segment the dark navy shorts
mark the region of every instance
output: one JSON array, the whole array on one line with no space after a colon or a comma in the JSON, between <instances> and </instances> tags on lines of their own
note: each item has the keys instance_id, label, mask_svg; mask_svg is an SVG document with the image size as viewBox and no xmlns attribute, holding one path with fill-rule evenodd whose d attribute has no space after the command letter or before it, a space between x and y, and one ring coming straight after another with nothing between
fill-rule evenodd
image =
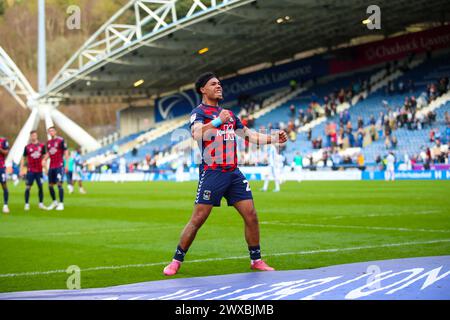
<instances>
[{"instance_id":1,"label":"dark navy shorts","mask_svg":"<svg viewBox=\"0 0 450 320\"><path fill-rule=\"evenodd\" d=\"M64 174L64 168L62 167L58 168L50 168L48 172L48 177L49 183L54 184L59 182L63 182Z\"/></svg>"},{"instance_id":2,"label":"dark navy shorts","mask_svg":"<svg viewBox=\"0 0 450 320\"><path fill-rule=\"evenodd\" d=\"M6 168L0 168L0 183L6 183L7 179L6 172Z\"/></svg>"},{"instance_id":3,"label":"dark navy shorts","mask_svg":"<svg viewBox=\"0 0 450 320\"><path fill-rule=\"evenodd\" d=\"M26 185L28 186L32 186L34 182L35 180L38 186L39 186L43 184L43 175L42 173L28 172L27 171L26 178Z\"/></svg>"},{"instance_id":4,"label":"dark navy shorts","mask_svg":"<svg viewBox=\"0 0 450 320\"><path fill-rule=\"evenodd\" d=\"M70 184L72 184L73 180L73 171L68 171L66 175L67 177L67 182Z\"/></svg>"},{"instance_id":5,"label":"dark navy shorts","mask_svg":"<svg viewBox=\"0 0 450 320\"><path fill-rule=\"evenodd\" d=\"M207 170L200 172L198 188L195 203L198 204L207 204L215 206L220 206L222 197L226 198L228 206L232 206L236 202L243 200L253 199L249 183L240 170L236 168L234 171L227 172L223 172L219 170Z\"/></svg>"}]
</instances>

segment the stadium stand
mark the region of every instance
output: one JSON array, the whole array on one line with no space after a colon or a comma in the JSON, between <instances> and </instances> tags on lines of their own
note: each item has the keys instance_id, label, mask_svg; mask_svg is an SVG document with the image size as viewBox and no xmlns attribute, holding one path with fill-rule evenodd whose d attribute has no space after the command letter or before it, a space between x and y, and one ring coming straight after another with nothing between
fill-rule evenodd
<instances>
[{"instance_id":1,"label":"stadium stand","mask_svg":"<svg viewBox=\"0 0 450 320\"><path fill-rule=\"evenodd\" d=\"M382 157L392 148L392 142L386 149L385 133L380 123L380 116L397 116L407 96L414 99L418 107L417 117L428 117L427 112L437 110L437 122L433 123L433 128L441 134L447 130L443 117L448 108L446 95L428 104L426 91L427 87L449 74L448 51L431 57L425 55L411 56L388 64L378 65L344 74L324 77L306 82L298 88L285 87L267 92L262 92L238 106L227 106L237 113L249 127L258 130L283 129L288 131L290 139L283 151L287 166L291 163L295 155L301 153L305 167L328 166L336 167L336 161L343 167L362 167L362 162L366 165L377 165ZM122 157L137 170L164 169L175 169L180 160L186 165L199 158L199 154L190 151L193 146L188 129L188 115L158 123L156 128L124 137L112 144L83 156L91 171L102 165L110 165ZM393 134L395 151L400 161L406 153L412 159L420 158L421 150L431 146L428 137L424 130L410 130L405 126L396 129ZM265 164L265 158L257 157L245 153L245 144L240 143L240 159L247 165ZM332 140L327 133L330 128L334 128L338 138L341 127L344 132L342 139ZM352 126L352 137L346 133L346 126ZM332 142L342 147L337 151L331 148ZM360 128L362 139L358 136Z\"/></svg>"}]
</instances>

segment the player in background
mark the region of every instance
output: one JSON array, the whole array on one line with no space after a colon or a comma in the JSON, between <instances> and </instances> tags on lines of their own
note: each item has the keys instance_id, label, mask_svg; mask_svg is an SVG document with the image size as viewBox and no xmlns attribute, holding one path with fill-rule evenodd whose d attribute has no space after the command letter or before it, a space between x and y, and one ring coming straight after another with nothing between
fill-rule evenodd
<instances>
[{"instance_id":1,"label":"player in background","mask_svg":"<svg viewBox=\"0 0 450 320\"><path fill-rule=\"evenodd\" d=\"M30 139L29 144L25 145L23 156L20 163L20 173L24 172L25 166L25 158L27 163L26 181L25 196L25 205L24 210L28 211L30 208L29 202L30 194L30 190L35 180L38 188L39 209L45 210L47 209L43 203L43 169L45 165L44 160L46 152L46 148L43 143L39 142L38 137L37 131L34 130L30 132Z\"/></svg>"},{"instance_id":2,"label":"player in background","mask_svg":"<svg viewBox=\"0 0 450 320\"><path fill-rule=\"evenodd\" d=\"M47 129L50 138L47 142L47 153L45 157L45 161L50 157L50 163L48 173L49 186L49 190L53 203L47 208L50 210L56 208L56 210L60 211L64 210L64 190L62 185L65 172L64 164L64 160L68 161L68 154L67 145L65 141L62 137L57 136L57 131L55 127L51 127ZM57 185L59 193L59 203L56 199L56 194L54 188L55 183Z\"/></svg>"},{"instance_id":3,"label":"player in background","mask_svg":"<svg viewBox=\"0 0 450 320\"><path fill-rule=\"evenodd\" d=\"M9 193L7 185L7 181L6 170L5 161L7 156L9 152L9 144L7 139L2 137L0 137L0 183L2 186L4 203L2 211L4 213L9 213L10 211L8 205Z\"/></svg>"},{"instance_id":4,"label":"player in background","mask_svg":"<svg viewBox=\"0 0 450 320\"><path fill-rule=\"evenodd\" d=\"M265 191L264 192L268 190L269 182L270 178L274 181L275 185L275 190L274 188L273 192L279 192L280 190L280 163L279 165L280 159L278 158L282 155L279 155L277 149L275 145L269 145L268 148L267 152L268 156L268 168L267 166L268 171L266 173L265 177L265 181L262 189L260 190Z\"/></svg>"},{"instance_id":5,"label":"player in background","mask_svg":"<svg viewBox=\"0 0 450 320\"><path fill-rule=\"evenodd\" d=\"M199 182L193 212L190 220L184 228L171 263L164 268L163 273L168 276L176 275L184 258L198 231L211 213L213 206L220 206L221 199L225 197L229 206L234 206L244 220L245 230L245 237L248 247L251 263L249 267L253 270L270 271L274 269L266 264L261 258L259 224L249 184L245 177L237 167L237 153L236 134L244 139L248 139L250 143L262 144L283 143L287 142L287 134L283 131L268 135L251 130L244 126L238 117L228 110L222 109L219 105L219 101L223 99L221 83L213 73L205 73L198 78L195 84L196 91L202 96L202 103L191 112L190 123L192 136L202 151L202 162L199 169Z\"/></svg>"},{"instance_id":6,"label":"player in background","mask_svg":"<svg viewBox=\"0 0 450 320\"><path fill-rule=\"evenodd\" d=\"M386 181L390 181L388 180L394 181L395 179L395 164L396 160L394 155L392 151L391 151L386 158L386 172L385 177Z\"/></svg>"},{"instance_id":7,"label":"player in background","mask_svg":"<svg viewBox=\"0 0 450 320\"><path fill-rule=\"evenodd\" d=\"M127 166L126 159L125 160L124 156L121 156L119 160L119 179L122 184L125 180L127 170L126 167Z\"/></svg>"},{"instance_id":8,"label":"player in background","mask_svg":"<svg viewBox=\"0 0 450 320\"><path fill-rule=\"evenodd\" d=\"M68 162L68 170L67 174L68 182L68 189L70 194L73 193L74 189L74 182L78 182L79 190L80 194L86 194L86 192L82 184L82 165L81 154L79 150L75 150L71 152Z\"/></svg>"},{"instance_id":9,"label":"player in background","mask_svg":"<svg viewBox=\"0 0 450 320\"><path fill-rule=\"evenodd\" d=\"M11 177L13 181L13 183L15 187L19 185L20 181L19 177L20 175L20 166L17 166L13 161L12 166L12 172Z\"/></svg>"},{"instance_id":10,"label":"player in background","mask_svg":"<svg viewBox=\"0 0 450 320\"><path fill-rule=\"evenodd\" d=\"M302 181L302 173L303 163L303 159L299 152L296 152L296 154L291 165L291 171L292 169L297 177L297 181L300 182Z\"/></svg>"},{"instance_id":11,"label":"player in background","mask_svg":"<svg viewBox=\"0 0 450 320\"><path fill-rule=\"evenodd\" d=\"M185 181L184 176L184 170L185 162L184 155L181 155L181 153L176 161L175 176L177 182L181 182Z\"/></svg>"},{"instance_id":12,"label":"player in background","mask_svg":"<svg viewBox=\"0 0 450 320\"><path fill-rule=\"evenodd\" d=\"M69 152L70 155L66 165L67 169L66 175L67 183L67 187L69 194L72 194L74 190L73 183L74 164L74 160L73 153L75 151Z\"/></svg>"}]
</instances>

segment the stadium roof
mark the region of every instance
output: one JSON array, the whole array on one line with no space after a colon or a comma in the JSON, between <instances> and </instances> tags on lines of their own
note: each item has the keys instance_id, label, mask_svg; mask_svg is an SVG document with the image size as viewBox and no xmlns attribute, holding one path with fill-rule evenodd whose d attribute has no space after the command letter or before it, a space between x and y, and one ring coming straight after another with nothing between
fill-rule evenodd
<instances>
[{"instance_id":1,"label":"stadium roof","mask_svg":"<svg viewBox=\"0 0 450 320\"><path fill-rule=\"evenodd\" d=\"M291 59L298 53L318 48L332 49L343 44L351 44L359 37L387 36L406 30L408 26L423 23L428 26L448 20L444 13L450 12L450 0L403 0L395 1L381 0L376 3L381 9L381 30L370 30L361 22L369 16L366 12L369 2L358 0L341 1L331 0L194 0L185 1L163 0L133 0L128 3L97 31L67 63L50 83L44 97L70 97L115 96L143 97L163 94L190 84L199 73L208 70L213 70L220 75L234 74L243 68L262 63Z\"/></svg>"}]
</instances>

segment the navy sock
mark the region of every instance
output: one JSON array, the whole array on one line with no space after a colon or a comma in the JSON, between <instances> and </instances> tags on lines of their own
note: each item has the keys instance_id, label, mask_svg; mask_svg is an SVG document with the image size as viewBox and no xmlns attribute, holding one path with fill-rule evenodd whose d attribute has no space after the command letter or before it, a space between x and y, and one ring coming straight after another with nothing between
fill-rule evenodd
<instances>
[{"instance_id":1,"label":"navy sock","mask_svg":"<svg viewBox=\"0 0 450 320\"><path fill-rule=\"evenodd\" d=\"M30 189L28 188L26 188L25 193L25 203L28 204L29 202L30 193Z\"/></svg>"},{"instance_id":2,"label":"navy sock","mask_svg":"<svg viewBox=\"0 0 450 320\"><path fill-rule=\"evenodd\" d=\"M57 200L56 199L56 196L55 191L53 186L50 186L49 189L50 194L53 201Z\"/></svg>"},{"instance_id":3,"label":"navy sock","mask_svg":"<svg viewBox=\"0 0 450 320\"><path fill-rule=\"evenodd\" d=\"M3 191L4 204L7 205L8 203L9 196L9 192L7 188L6 187Z\"/></svg>"},{"instance_id":4,"label":"navy sock","mask_svg":"<svg viewBox=\"0 0 450 320\"><path fill-rule=\"evenodd\" d=\"M261 259L261 256L260 245L256 245L258 246L250 246L248 247L250 256L251 261L252 260L257 260Z\"/></svg>"},{"instance_id":5,"label":"navy sock","mask_svg":"<svg viewBox=\"0 0 450 320\"><path fill-rule=\"evenodd\" d=\"M173 259L177 260L181 262L185 261L184 260L184 258L187 252L187 249L186 251L181 248L180 245L178 245L175 253Z\"/></svg>"},{"instance_id":6,"label":"navy sock","mask_svg":"<svg viewBox=\"0 0 450 320\"><path fill-rule=\"evenodd\" d=\"M38 190L39 203L43 203L43 189L41 185Z\"/></svg>"},{"instance_id":7,"label":"navy sock","mask_svg":"<svg viewBox=\"0 0 450 320\"><path fill-rule=\"evenodd\" d=\"M59 193L59 199L62 204L64 200L64 190L62 186L63 185L59 185L58 187Z\"/></svg>"}]
</instances>

